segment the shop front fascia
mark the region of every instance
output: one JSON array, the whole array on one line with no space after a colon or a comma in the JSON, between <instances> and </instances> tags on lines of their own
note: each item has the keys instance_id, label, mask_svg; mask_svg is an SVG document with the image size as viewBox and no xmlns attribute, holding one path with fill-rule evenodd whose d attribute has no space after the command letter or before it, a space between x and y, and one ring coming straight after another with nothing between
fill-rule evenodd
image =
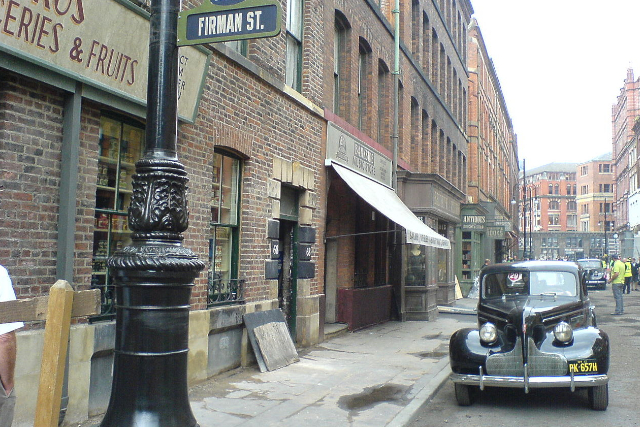
<instances>
[{"instance_id":1,"label":"shop front fascia","mask_svg":"<svg viewBox=\"0 0 640 427\"><path fill-rule=\"evenodd\" d=\"M408 259L409 249L413 248L421 262L413 265L415 269L411 280L426 280L425 255L430 247L437 247L448 253L450 246L449 240L435 231L417 217L405 204L391 188L391 161L387 156L334 123L329 121L327 133L327 151L326 162L328 177L326 244L326 273L325 282L327 322L343 322L348 324L350 329L357 329L371 324L383 322L395 317L401 320L408 318L405 297L407 274L410 264Z\"/></svg>"},{"instance_id":2,"label":"shop front fascia","mask_svg":"<svg viewBox=\"0 0 640 427\"><path fill-rule=\"evenodd\" d=\"M427 320L433 319L437 312L437 305L452 305L455 300L455 272L454 263L457 257L453 255L459 251L459 238L456 234L460 221L460 207L465 195L437 174L414 173L407 171L398 171L398 194L404 202L419 219L451 242L450 250L436 247L426 247L426 276L423 283L410 283L408 273L405 278L407 285L405 289L406 296L405 300L408 319ZM407 260L412 260L408 253Z\"/></svg>"},{"instance_id":3,"label":"shop front fascia","mask_svg":"<svg viewBox=\"0 0 640 427\"><path fill-rule=\"evenodd\" d=\"M461 214L460 239L461 245L457 255L458 259L456 272L460 285L463 296L467 295L473 285L474 280L477 278L486 258L483 248L486 230L487 210L479 204L464 204L461 208Z\"/></svg>"}]
</instances>

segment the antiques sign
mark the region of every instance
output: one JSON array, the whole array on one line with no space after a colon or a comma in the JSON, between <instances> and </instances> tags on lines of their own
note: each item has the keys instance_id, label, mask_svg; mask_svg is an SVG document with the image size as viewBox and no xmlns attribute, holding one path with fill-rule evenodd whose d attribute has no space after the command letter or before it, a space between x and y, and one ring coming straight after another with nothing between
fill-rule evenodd
<instances>
[{"instance_id":1,"label":"antiques sign","mask_svg":"<svg viewBox=\"0 0 640 427\"><path fill-rule=\"evenodd\" d=\"M486 218L484 215L462 215L462 229L467 231L472 230L479 231L483 231L485 226Z\"/></svg>"},{"instance_id":2,"label":"antiques sign","mask_svg":"<svg viewBox=\"0 0 640 427\"><path fill-rule=\"evenodd\" d=\"M42 67L55 70L65 76L142 105L146 105L149 40L149 13L125 0L0 0L0 50ZM210 57L203 50L191 47L179 49L178 113L184 119L193 121L197 112L197 107Z\"/></svg>"},{"instance_id":3,"label":"antiques sign","mask_svg":"<svg viewBox=\"0 0 640 427\"><path fill-rule=\"evenodd\" d=\"M327 129L327 159L357 172L391 188L391 160L371 147L344 130L334 123L329 122Z\"/></svg>"}]
</instances>

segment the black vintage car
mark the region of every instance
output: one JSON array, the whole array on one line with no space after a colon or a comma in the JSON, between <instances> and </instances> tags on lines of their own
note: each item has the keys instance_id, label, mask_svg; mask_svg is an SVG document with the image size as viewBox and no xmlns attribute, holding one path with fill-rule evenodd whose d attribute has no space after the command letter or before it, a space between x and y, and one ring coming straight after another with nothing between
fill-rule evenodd
<instances>
[{"instance_id":1,"label":"black vintage car","mask_svg":"<svg viewBox=\"0 0 640 427\"><path fill-rule=\"evenodd\" d=\"M607 281L605 268L603 266L601 260L597 259L578 259L577 262L582 268L585 276L585 282L588 288L594 288L603 290L606 289L606 285Z\"/></svg>"},{"instance_id":2,"label":"black vintage car","mask_svg":"<svg viewBox=\"0 0 640 427\"><path fill-rule=\"evenodd\" d=\"M582 271L576 263L557 261L526 261L509 264L497 264L485 267L479 276L478 328L460 329L450 337L450 362L457 401L460 406L470 405L475 391L489 387L504 387L519 388L527 392L533 388L567 387L574 391L580 388L587 388L590 405L594 410L605 410L608 405L609 338L606 333L597 328L594 307L590 304Z\"/></svg>"}]
</instances>

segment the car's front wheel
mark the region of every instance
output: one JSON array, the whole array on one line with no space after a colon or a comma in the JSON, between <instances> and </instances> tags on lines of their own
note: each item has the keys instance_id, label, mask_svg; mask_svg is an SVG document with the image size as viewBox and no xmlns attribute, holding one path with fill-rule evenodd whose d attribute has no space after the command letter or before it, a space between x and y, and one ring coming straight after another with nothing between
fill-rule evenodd
<instances>
[{"instance_id":1,"label":"car's front wheel","mask_svg":"<svg viewBox=\"0 0 640 427\"><path fill-rule=\"evenodd\" d=\"M608 384L600 386L590 387L588 390L588 396L590 405L592 409L602 411L606 410L608 406Z\"/></svg>"},{"instance_id":2,"label":"car's front wheel","mask_svg":"<svg viewBox=\"0 0 640 427\"><path fill-rule=\"evenodd\" d=\"M457 402L459 406L470 406L472 402L471 399L471 387L467 385L463 384L456 383L454 384L455 390L455 395Z\"/></svg>"}]
</instances>

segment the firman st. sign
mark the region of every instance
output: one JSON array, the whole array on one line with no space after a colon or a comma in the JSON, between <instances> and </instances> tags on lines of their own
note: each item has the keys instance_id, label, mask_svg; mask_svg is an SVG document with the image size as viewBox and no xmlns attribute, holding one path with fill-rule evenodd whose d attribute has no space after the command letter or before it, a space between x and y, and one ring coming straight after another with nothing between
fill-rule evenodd
<instances>
[{"instance_id":1,"label":"firman st. sign","mask_svg":"<svg viewBox=\"0 0 640 427\"><path fill-rule=\"evenodd\" d=\"M178 30L178 45L183 46L226 41L270 37L280 34L282 17L280 5L276 0L204 0L202 6L179 13Z\"/></svg>"}]
</instances>

